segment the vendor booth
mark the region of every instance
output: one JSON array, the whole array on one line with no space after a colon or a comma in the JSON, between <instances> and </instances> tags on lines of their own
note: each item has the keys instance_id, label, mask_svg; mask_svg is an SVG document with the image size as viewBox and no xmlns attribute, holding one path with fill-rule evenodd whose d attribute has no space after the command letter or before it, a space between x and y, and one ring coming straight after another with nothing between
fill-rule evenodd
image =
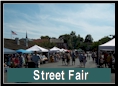
<instances>
[{"instance_id":1,"label":"vendor booth","mask_svg":"<svg viewBox=\"0 0 118 86\"><path fill-rule=\"evenodd\" d=\"M35 45L30 48L25 51L35 51L44 52L48 52L48 49L43 48L37 45Z\"/></svg>"},{"instance_id":2,"label":"vendor booth","mask_svg":"<svg viewBox=\"0 0 118 86\"><path fill-rule=\"evenodd\" d=\"M108 50L115 51L115 38L106 43L101 45L99 45L99 50Z\"/></svg>"},{"instance_id":3,"label":"vendor booth","mask_svg":"<svg viewBox=\"0 0 118 86\"><path fill-rule=\"evenodd\" d=\"M62 51L60 48L54 47L50 49L50 51L54 51L55 53L55 51L60 52Z\"/></svg>"},{"instance_id":4,"label":"vendor booth","mask_svg":"<svg viewBox=\"0 0 118 86\"><path fill-rule=\"evenodd\" d=\"M26 54L31 53L33 52L31 51L27 51L23 49L19 49L15 51L18 53L28 53Z\"/></svg>"},{"instance_id":5,"label":"vendor booth","mask_svg":"<svg viewBox=\"0 0 118 86\"><path fill-rule=\"evenodd\" d=\"M16 53L16 51L11 49L5 48L4 49L4 54L12 54Z\"/></svg>"},{"instance_id":6,"label":"vendor booth","mask_svg":"<svg viewBox=\"0 0 118 86\"><path fill-rule=\"evenodd\" d=\"M115 51L115 38L111 40L104 44L100 45L99 44L98 51L98 52L99 53L101 52L99 51L108 51L106 52L111 51L109 52L114 51ZM100 54L98 54L98 59L99 59L100 56L99 55ZM98 60L98 65L99 63L99 61L100 60ZM115 63L115 62L114 61L114 63ZM113 63L112 64L113 66ZM115 67L115 66L114 65L114 67Z\"/></svg>"}]
</instances>

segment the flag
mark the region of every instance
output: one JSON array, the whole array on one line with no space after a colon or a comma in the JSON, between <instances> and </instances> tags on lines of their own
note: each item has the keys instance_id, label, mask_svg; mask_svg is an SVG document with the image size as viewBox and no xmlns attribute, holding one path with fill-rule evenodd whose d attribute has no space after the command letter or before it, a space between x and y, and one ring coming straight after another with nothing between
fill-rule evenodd
<instances>
[{"instance_id":1,"label":"flag","mask_svg":"<svg viewBox=\"0 0 118 86\"><path fill-rule=\"evenodd\" d=\"M13 31L10 32L14 35L18 35Z\"/></svg>"}]
</instances>

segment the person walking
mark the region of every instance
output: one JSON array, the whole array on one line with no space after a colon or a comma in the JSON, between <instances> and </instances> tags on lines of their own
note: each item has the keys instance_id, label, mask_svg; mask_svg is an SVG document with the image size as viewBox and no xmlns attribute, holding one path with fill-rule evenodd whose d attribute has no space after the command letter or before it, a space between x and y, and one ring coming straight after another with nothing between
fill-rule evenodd
<instances>
[{"instance_id":1,"label":"person walking","mask_svg":"<svg viewBox=\"0 0 118 86\"><path fill-rule=\"evenodd\" d=\"M65 54L62 54L62 65L65 64L66 66L65 59Z\"/></svg>"},{"instance_id":2,"label":"person walking","mask_svg":"<svg viewBox=\"0 0 118 86\"><path fill-rule=\"evenodd\" d=\"M66 55L67 62L67 66L71 65L70 64L70 59L71 57L68 51Z\"/></svg>"},{"instance_id":3,"label":"person walking","mask_svg":"<svg viewBox=\"0 0 118 86\"><path fill-rule=\"evenodd\" d=\"M75 66L75 56L73 51L72 53L72 66L74 64Z\"/></svg>"},{"instance_id":4,"label":"person walking","mask_svg":"<svg viewBox=\"0 0 118 86\"><path fill-rule=\"evenodd\" d=\"M44 60L42 59L44 59L42 53L41 56L42 56L41 58L39 54L36 55L39 57L38 64L38 68L40 68L41 59L43 64Z\"/></svg>"},{"instance_id":5,"label":"person walking","mask_svg":"<svg viewBox=\"0 0 118 86\"><path fill-rule=\"evenodd\" d=\"M86 58L86 54L84 52L83 57L83 65L84 69L87 61Z\"/></svg>"},{"instance_id":6,"label":"person walking","mask_svg":"<svg viewBox=\"0 0 118 86\"><path fill-rule=\"evenodd\" d=\"M20 63L19 56L17 55L14 60L14 62L15 68L19 68L20 66L19 67Z\"/></svg>"},{"instance_id":7,"label":"person walking","mask_svg":"<svg viewBox=\"0 0 118 86\"><path fill-rule=\"evenodd\" d=\"M11 68L15 68L15 64L14 60L15 62L15 57L12 55L10 62L10 66Z\"/></svg>"},{"instance_id":8,"label":"person walking","mask_svg":"<svg viewBox=\"0 0 118 86\"><path fill-rule=\"evenodd\" d=\"M80 67L82 67L83 63L83 55L82 51L79 55Z\"/></svg>"},{"instance_id":9,"label":"person walking","mask_svg":"<svg viewBox=\"0 0 118 86\"><path fill-rule=\"evenodd\" d=\"M113 51L112 60L112 69L115 69L115 53Z\"/></svg>"},{"instance_id":10,"label":"person walking","mask_svg":"<svg viewBox=\"0 0 118 86\"><path fill-rule=\"evenodd\" d=\"M40 59L39 54L38 56L37 51L34 51L34 53L31 59L33 63L31 64L36 68L38 68L38 66Z\"/></svg>"},{"instance_id":11,"label":"person walking","mask_svg":"<svg viewBox=\"0 0 118 86\"><path fill-rule=\"evenodd\" d=\"M103 68L104 60L103 54L102 56L101 54L99 62L100 68Z\"/></svg>"},{"instance_id":12,"label":"person walking","mask_svg":"<svg viewBox=\"0 0 118 86\"><path fill-rule=\"evenodd\" d=\"M23 66L23 60L22 53L20 53L19 55L18 53L19 61L19 68L22 68Z\"/></svg>"},{"instance_id":13,"label":"person walking","mask_svg":"<svg viewBox=\"0 0 118 86\"><path fill-rule=\"evenodd\" d=\"M27 67L29 68L33 68L32 65L31 55L29 53L26 57L27 63Z\"/></svg>"},{"instance_id":14,"label":"person walking","mask_svg":"<svg viewBox=\"0 0 118 86\"><path fill-rule=\"evenodd\" d=\"M88 57L90 61L91 54L90 56L90 52L88 52Z\"/></svg>"},{"instance_id":15,"label":"person walking","mask_svg":"<svg viewBox=\"0 0 118 86\"><path fill-rule=\"evenodd\" d=\"M54 57L54 62L56 62L57 57L55 52L53 55Z\"/></svg>"},{"instance_id":16,"label":"person walking","mask_svg":"<svg viewBox=\"0 0 118 86\"><path fill-rule=\"evenodd\" d=\"M10 66L11 60L12 55L9 54L8 56L8 60L7 65Z\"/></svg>"},{"instance_id":17,"label":"person walking","mask_svg":"<svg viewBox=\"0 0 118 86\"><path fill-rule=\"evenodd\" d=\"M93 51L92 53L92 57L93 63L95 58L95 53Z\"/></svg>"},{"instance_id":18,"label":"person walking","mask_svg":"<svg viewBox=\"0 0 118 86\"><path fill-rule=\"evenodd\" d=\"M108 67L111 68L112 68L112 56L110 52L107 58Z\"/></svg>"},{"instance_id":19,"label":"person walking","mask_svg":"<svg viewBox=\"0 0 118 86\"><path fill-rule=\"evenodd\" d=\"M105 69L108 65L107 61L108 53L107 52L103 52L104 57L104 61Z\"/></svg>"}]
</instances>

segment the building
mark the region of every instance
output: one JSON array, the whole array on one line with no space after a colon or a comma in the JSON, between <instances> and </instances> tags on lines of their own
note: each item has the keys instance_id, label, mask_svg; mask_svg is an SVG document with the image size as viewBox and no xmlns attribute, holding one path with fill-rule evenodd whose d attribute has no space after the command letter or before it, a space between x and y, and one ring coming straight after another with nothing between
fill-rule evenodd
<instances>
[{"instance_id":1,"label":"building","mask_svg":"<svg viewBox=\"0 0 118 86\"><path fill-rule=\"evenodd\" d=\"M56 43L56 46L59 48L65 48L65 44L63 39L52 39L54 38L50 39L50 43Z\"/></svg>"},{"instance_id":2,"label":"building","mask_svg":"<svg viewBox=\"0 0 118 86\"><path fill-rule=\"evenodd\" d=\"M48 42L50 41L47 39L34 39L33 42L37 43L41 43Z\"/></svg>"}]
</instances>

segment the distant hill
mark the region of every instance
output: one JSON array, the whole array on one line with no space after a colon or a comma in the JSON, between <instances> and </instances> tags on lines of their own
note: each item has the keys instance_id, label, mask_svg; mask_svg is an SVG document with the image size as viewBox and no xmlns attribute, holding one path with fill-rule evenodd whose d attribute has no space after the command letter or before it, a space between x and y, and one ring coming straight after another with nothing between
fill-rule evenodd
<instances>
[{"instance_id":1,"label":"distant hill","mask_svg":"<svg viewBox=\"0 0 118 86\"><path fill-rule=\"evenodd\" d=\"M15 50L20 49L26 49L36 44L32 41L29 41L28 43L28 47L25 46L24 40L20 40L20 45L17 45L16 41L12 39L8 39L4 38L4 48L7 48Z\"/></svg>"}]
</instances>

